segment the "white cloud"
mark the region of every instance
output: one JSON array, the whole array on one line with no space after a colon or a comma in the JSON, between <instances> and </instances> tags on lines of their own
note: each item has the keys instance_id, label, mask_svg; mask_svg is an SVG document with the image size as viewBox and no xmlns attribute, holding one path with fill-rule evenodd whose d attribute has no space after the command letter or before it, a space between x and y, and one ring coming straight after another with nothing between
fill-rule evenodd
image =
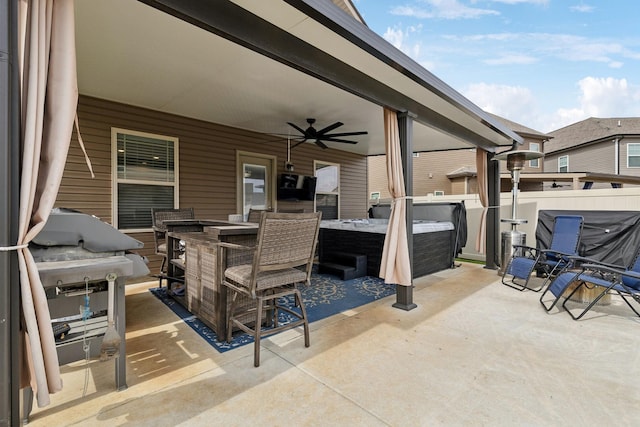
<instances>
[{"instance_id":1,"label":"white cloud","mask_svg":"<svg viewBox=\"0 0 640 427\"><path fill-rule=\"evenodd\" d=\"M638 102L640 99L640 87L629 84L626 79L604 78L586 77L579 81L578 85L582 93L580 97L581 109L585 113L585 117L606 117L629 116L636 116L640 115L640 106Z\"/></svg>"},{"instance_id":2,"label":"white cloud","mask_svg":"<svg viewBox=\"0 0 640 427\"><path fill-rule=\"evenodd\" d=\"M585 119L589 117L633 117L640 116L640 86L631 84L625 79L586 77L577 82L580 94L574 101L577 106L560 108L552 112L542 112L539 106L544 103L544 99L538 99L530 89L525 87L482 83L471 84L466 90L462 91L463 95L484 110L542 132L550 132Z\"/></svg>"},{"instance_id":3,"label":"white cloud","mask_svg":"<svg viewBox=\"0 0 640 427\"><path fill-rule=\"evenodd\" d=\"M531 64L536 62L539 60L536 58L528 55L518 54L505 54L497 58L483 60L485 64L492 65L522 65Z\"/></svg>"},{"instance_id":4,"label":"white cloud","mask_svg":"<svg viewBox=\"0 0 640 427\"><path fill-rule=\"evenodd\" d=\"M469 7L461 3L457 0L423 0L429 7L397 6L391 9L391 13L395 15L405 16L409 16L421 19L447 19L451 20L460 19L473 19L488 15L499 15L500 13L494 10Z\"/></svg>"},{"instance_id":5,"label":"white cloud","mask_svg":"<svg viewBox=\"0 0 640 427\"><path fill-rule=\"evenodd\" d=\"M462 91L463 95L481 108L486 111L535 129L532 123L534 116L533 112L537 110L536 100L530 89L520 86L513 86L496 84L478 83L468 85L467 89Z\"/></svg>"},{"instance_id":6,"label":"white cloud","mask_svg":"<svg viewBox=\"0 0 640 427\"><path fill-rule=\"evenodd\" d=\"M388 27L383 36L383 38L393 45L396 49L400 50L407 55L417 61L420 56L421 42L411 43L408 41L411 33L419 32L422 28L419 26L410 26L405 29Z\"/></svg>"},{"instance_id":7,"label":"white cloud","mask_svg":"<svg viewBox=\"0 0 640 427\"><path fill-rule=\"evenodd\" d=\"M570 9L572 11L582 13L589 13L594 11L596 7L592 6L583 4L578 4L580 5L571 6Z\"/></svg>"},{"instance_id":8,"label":"white cloud","mask_svg":"<svg viewBox=\"0 0 640 427\"><path fill-rule=\"evenodd\" d=\"M526 4L543 5L547 5L549 2L549 0L490 0L496 3L501 3L513 5L516 4ZM475 1L471 2L475 4Z\"/></svg>"},{"instance_id":9,"label":"white cloud","mask_svg":"<svg viewBox=\"0 0 640 427\"><path fill-rule=\"evenodd\" d=\"M555 61L592 62L607 64L610 68L620 68L623 64L622 59L640 60L640 52L634 50L638 41L601 38L590 38L568 34L546 33L505 33L496 33L476 34L463 36L453 35L443 35L442 39L452 43L454 48L459 52L476 57L485 55L485 63L493 65L495 63L502 65L508 62L494 59L494 57L505 58L512 56L521 59L525 57L536 58L535 63L546 59ZM464 47L465 51L460 50Z\"/></svg>"}]
</instances>

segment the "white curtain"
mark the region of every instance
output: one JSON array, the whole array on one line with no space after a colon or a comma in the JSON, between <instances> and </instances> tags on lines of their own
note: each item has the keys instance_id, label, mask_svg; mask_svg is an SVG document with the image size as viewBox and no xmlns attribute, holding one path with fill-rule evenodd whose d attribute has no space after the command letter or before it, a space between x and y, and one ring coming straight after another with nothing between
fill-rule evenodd
<instances>
[{"instance_id":1,"label":"white curtain","mask_svg":"<svg viewBox=\"0 0 640 427\"><path fill-rule=\"evenodd\" d=\"M399 131L396 112L384 108L384 120L385 140L388 186L392 199L391 212L383 249L380 272L380 277L384 279L386 283L407 286L412 286L411 268L408 249L406 219L406 196L400 147Z\"/></svg>"},{"instance_id":2,"label":"white curtain","mask_svg":"<svg viewBox=\"0 0 640 427\"><path fill-rule=\"evenodd\" d=\"M480 223L476 240L475 248L478 253L483 254L485 253L486 243L486 220L489 202L488 192L487 171L487 151L480 148L476 148L476 164L478 187L478 192L480 201L483 208L481 215Z\"/></svg>"},{"instance_id":3,"label":"white curtain","mask_svg":"<svg viewBox=\"0 0 640 427\"><path fill-rule=\"evenodd\" d=\"M74 0L19 0L19 56L21 111L22 172L20 185L19 227L18 246L27 245L42 229L55 202L62 177L73 127L78 97L76 70L74 21ZM60 390L62 386L50 316L45 295L34 260L27 247L18 251L24 331L25 353L30 384L36 395L38 406L47 406L50 402L50 394Z\"/></svg>"}]
</instances>

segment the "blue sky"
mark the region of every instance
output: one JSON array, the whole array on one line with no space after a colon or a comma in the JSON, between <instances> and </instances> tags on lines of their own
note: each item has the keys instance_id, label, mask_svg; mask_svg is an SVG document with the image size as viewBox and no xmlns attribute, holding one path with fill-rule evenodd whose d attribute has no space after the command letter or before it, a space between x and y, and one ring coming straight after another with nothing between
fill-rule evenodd
<instances>
[{"instance_id":1,"label":"blue sky","mask_svg":"<svg viewBox=\"0 0 640 427\"><path fill-rule=\"evenodd\" d=\"M640 117L640 2L634 0L354 0L355 5L370 28L483 109L542 132L549 132L590 117Z\"/></svg>"}]
</instances>

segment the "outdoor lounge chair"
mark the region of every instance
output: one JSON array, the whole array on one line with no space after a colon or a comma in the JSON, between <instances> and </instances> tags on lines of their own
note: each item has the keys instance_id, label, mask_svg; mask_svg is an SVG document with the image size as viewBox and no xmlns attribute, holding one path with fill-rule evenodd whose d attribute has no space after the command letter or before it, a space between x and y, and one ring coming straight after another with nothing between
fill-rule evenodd
<instances>
[{"instance_id":1,"label":"outdoor lounge chair","mask_svg":"<svg viewBox=\"0 0 640 427\"><path fill-rule=\"evenodd\" d=\"M175 209L161 208L151 208L151 212L153 224L152 226L154 236L155 254L162 256L162 261L159 274L160 288L162 285L162 281L166 274L167 256L166 233L167 229L163 222L167 220L195 219L194 210L191 206L191 208L179 208Z\"/></svg>"},{"instance_id":2,"label":"outdoor lounge chair","mask_svg":"<svg viewBox=\"0 0 640 427\"><path fill-rule=\"evenodd\" d=\"M304 331L305 348L310 346L309 324L304 304L297 283L308 283L313 262L318 235L321 213L282 213L262 212L259 224L256 246L251 248L243 246L220 242L218 256L225 257L225 251L248 250L253 252L252 264L242 264L229 267L224 271L223 284L231 293L231 302L228 313L227 342L231 341L234 327L252 335L254 339L254 364L257 368L260 363L260 343L261 337L303 325ZM284 311L295 318L289 323L278 325L278 311ZM292 294L297 309L282 303ZM247 312L246 299L255 300L255 306ZM266 314L265 329L262 324Z\"/></svg>"},{"instance_id":3,"label":"outdoor lounge chair","mask_svg":"<svg viewBox=\"0 0 640 427\"><path fill-rule=\"evenodd\" d=\"M592 261L582 264L579 269L572 269L559 273L541 296L540 302L548 313L555 306L572 283L576 286L567 296L562 306L567 310L574 320L580 319L607 294L618 294L628 306L640 317L639 313L629 300L630 297L640 304L640 252L639 250L632 265L628 268ZM590 289L597 289L601 290L576 317L566 303L583 287ZM555 297L550 304L543 299L550 293Z\"/></svg>"},{"instance_id":4,"label":"outdoor lounge chair","mask_svg":"<svg viewBox=\"0 0 640 427\"><path fill-rule=\"evenodd\" d=\"M563 268L567 266L572 256L577 256L584 220L582 216L566 215L555 216L552 233L550 247L546 249L535 248L524 245L513 245L513 255L504 271L502 278L503 284L522 291L529 289L537 292L544 288L550 279ZM534 270L538 276L546 276L541 286L534 289L529 287L529 281Z\"/></svg>"}]
</instances>

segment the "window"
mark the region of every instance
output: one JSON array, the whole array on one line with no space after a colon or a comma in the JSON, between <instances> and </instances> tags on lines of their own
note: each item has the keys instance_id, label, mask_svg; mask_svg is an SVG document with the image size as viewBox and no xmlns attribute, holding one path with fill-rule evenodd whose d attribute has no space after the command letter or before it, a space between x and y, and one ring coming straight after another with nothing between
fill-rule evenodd
<instances>
[{"instance_id":1,"label":"window","mask_svg":"<svg viewBox=\"0 0 640 427\"><path fill-rule=\"evenodd\" d=\"M237 187L237 212L244 214L246 219L249 212L252 208L258 210L271 210L275 205L275 199L276 177L274 173L276 169L276 157L262 154L242 151L236 151L236 169L239 174L236 179Z\"/></svg>"},{"instance_id":2,"label":"window","mask_svg":"<svg viewBox=\"0 0 640 427\"><path fill-rule=\"evenodd\" d=\"M112 133L113 161L114 169L113 210L114 226L119 229L133 231L150 229L152 225L151 208L172 208L177 207L177 167L178 163L177 154L178 139L169 137L113 128Z\"/></svg>"},{"instance_id":3,"label":"window","mask_svg":"<svg viewBox=\"0 0 640 427\"><path fill-rule=\"evenodd\" d=\"M446 193L442 190L435 190L434 192L434 196L444 196L445 194Z\"/></svg>"},{"instance_id":4,"label":"window","mask_svg":"<svg viewBox=\"0 0 640 427\"><path fill-rule=\"evenodd\" d=\"M316 211L322 211L322 219L339 219L340 205L340 165L332 163L318 161L314 161L314 171L317 178L316 187L315 207Z\"/></svg>"},{"instance_id":5,"label":"window","mask_svg":"<svg viewBox=\"0 0 640 427\"><path fill-rule=\"evenodd\" d=\"M636 143L628 143L627 166L630 168L640 167L640 144Z\"/></svg>"},{"instance_id":6,"label":"window","mask_svg":"<svg viewBox=\"0 0 640 427\"><path fill-rule=\"evenodd\" d=\"M380 192L370 192L370 200L379 200L380 198Z\"/></svg>"},{"instance_id":7,"label":"window","mask_svg":"<svg viewBox=\"0 0 640 427\"><path fill-rule=\"evenodd\" d=\"M537 159L531 159L529 162L529 166L532 168L538 168L540 167L539 158L535 158ZM540 152L540 144L538 143L530 143L528 148L532 151L535 151Z\"/></svg>"},{"instance_id":8,"label":"window","mask_svg":"<svg viewBox=\"0 0 640 427\"><path fill-rule=\"evenodd\" d=\"M568 156L562 156L558 158L558 172L569 172L569 161Z\"/></svg>"}]
</instances>

